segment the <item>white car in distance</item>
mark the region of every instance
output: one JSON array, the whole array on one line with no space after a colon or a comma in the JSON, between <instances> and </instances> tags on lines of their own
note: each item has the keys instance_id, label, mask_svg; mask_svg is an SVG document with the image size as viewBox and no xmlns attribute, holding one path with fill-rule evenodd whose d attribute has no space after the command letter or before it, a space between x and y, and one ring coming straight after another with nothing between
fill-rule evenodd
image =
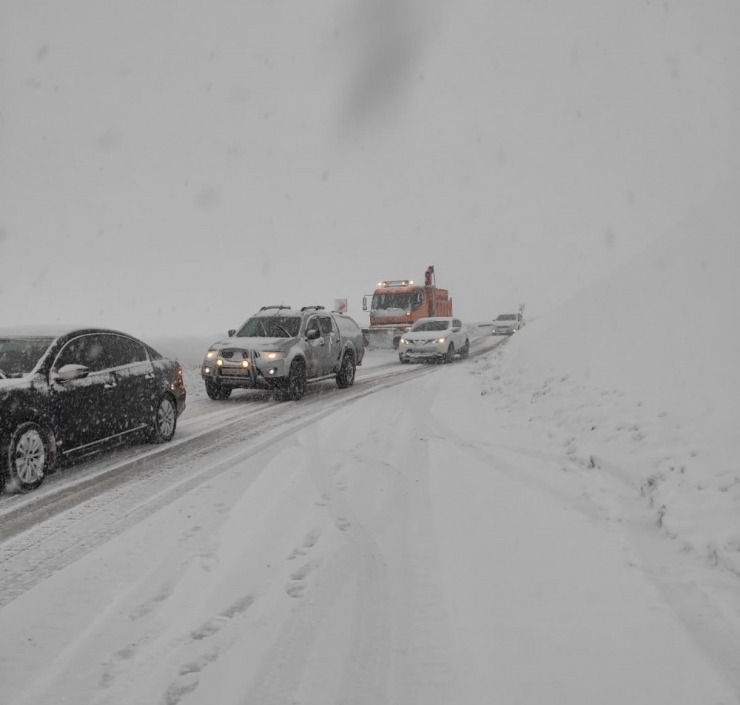
<instances>
[{"instance_id":1,"label":"white car in distance","mask_svg":"<svg viewBox=\"0 0 740 705\"><path fill-rule=\"evenodd\" d=\"M417 320L412 327L401 336L399 343L399 359L401 363L429 360L451 363L456 355L463 359L468 357L470 348L469 333L465 326L459 319L452 317L428 317Z\"/></svg>"},{"instance_id":2,"label":"white car in distance","mask_svg":"<svg viewBox=\"0 0 740 705\"><path fill-rule=\"evenodd\" d=\"M501 314L493 321L493 326L492 335L511 335L521 329L525 324L522 313L518 312L519 313Z\"/></svg>"}]
</instances>

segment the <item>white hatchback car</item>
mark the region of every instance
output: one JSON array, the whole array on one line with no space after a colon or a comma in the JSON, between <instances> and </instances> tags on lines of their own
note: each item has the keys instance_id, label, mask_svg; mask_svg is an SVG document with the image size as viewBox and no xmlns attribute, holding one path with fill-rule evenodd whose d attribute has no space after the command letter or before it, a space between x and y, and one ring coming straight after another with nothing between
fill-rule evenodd
<instances>
[{"instance_id":1,"label":"white hatchback car","mask_svg":"<svg viewBox=\"0 0 740 705\"><path fill-rule=\"evenodd\" d=\"M521 312L509 314L500 314L493 322L492 335L512 335L523 327L525 324L522 313Z\"/></svg>"},{"instance_id":2,"label":"white hatchback car","mask_svg":"<svg viewBox=\"0 0 740 705\"><path fill-rule=\"evenodd\" d=\"M459 319L451 317L426 317L418 320L409 330L404 333L399 342L399 359L402 364L417 360L439 360L450 363L457 354L462 359L468 357L470 346L468 330Z\"/></svg>"}]
</instances>

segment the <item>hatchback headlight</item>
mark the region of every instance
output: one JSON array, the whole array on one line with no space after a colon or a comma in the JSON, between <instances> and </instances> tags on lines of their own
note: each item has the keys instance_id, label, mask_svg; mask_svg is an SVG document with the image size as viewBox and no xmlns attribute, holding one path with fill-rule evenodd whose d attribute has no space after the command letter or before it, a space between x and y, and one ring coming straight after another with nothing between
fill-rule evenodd
<instances>
[{"instance_id":1,"label":"hatchback headlight","mask_svg":"<svg viewBox=\"0 0 740 705\"><path fill-rule=\"evenodd\" d=\"M281 351L260 351L260 357L269 360L276 360L285 358L285 353Z\"/></svg>"}]
</instances>

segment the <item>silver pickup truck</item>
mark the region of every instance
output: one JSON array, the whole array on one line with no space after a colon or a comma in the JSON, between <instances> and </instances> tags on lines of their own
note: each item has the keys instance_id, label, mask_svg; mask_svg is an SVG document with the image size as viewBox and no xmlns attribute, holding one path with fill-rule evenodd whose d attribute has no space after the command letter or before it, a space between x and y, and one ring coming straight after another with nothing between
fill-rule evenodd
<instances>
[{"instance_id":1,"label":"silver pickup truck","mask_svg":"<svg viewBox=\"0 0 740 705\"><path fill-rule=\"evenodd\" d=\"M208 395L213 400L227 399L235 388L274 390L279 398L286 400L300 400L308 383L335 378L338 388L347 388L354 384L356 367L362 364L365 348L361 329L354 320L345 314L325 311L323 306L307 306L297 310L282 306L264 306L238 329L228 331L228 338L215 342L206 353L200 372Z\"/></svg>"}]
</instances>

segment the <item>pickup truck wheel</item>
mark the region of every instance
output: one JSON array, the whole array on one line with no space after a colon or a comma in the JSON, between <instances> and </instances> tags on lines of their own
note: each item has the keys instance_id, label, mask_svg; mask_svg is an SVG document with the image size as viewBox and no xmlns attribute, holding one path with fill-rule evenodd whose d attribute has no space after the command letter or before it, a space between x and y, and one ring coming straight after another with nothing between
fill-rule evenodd
<instances>
[{"instance_id":1,"label":"pickup truck wheel","mask_svg":"<svg viewBox=\"0 0 740 705\"><path fill-rule=\"evenodd\" d=\"M306 387L306 368L304 360L294 360L291 365L285 390L285 399L296 401L300 400L304 396Z\"/></svg>"},{"instance_id":2,"label":"pickup truck wheel","mask_svg":"<svg viewBox=\"0 0 740 705\"><path fill-rule=\"evenodd\" d=\"M467 357L468 359L470 346L469 339L466 339L464 346L461 349L459 354L461 359L466 359Z\"/></svg>"},{"instance_id":3,"label":"pickup truck wheel","mask_svg":"<svg viewBox=\"0 0 740 705\"><path fill-rule=\"evenodd\" d=\"M230 397L232 390L230 387L223 387L220 383L206 379L205 384L206 392L208 397L213 400L225 400Z\"/></svg>"},{"instance_id":4,"label":"pickup truck wheel","mask_svg":"<svg viewBox=\"0 0 740 705\"><path fill-rule=\"evenodd\" d=\"M353 353L347 352L344 356L341 363L340 369L336 376L336 380L337 386L341 389L348 388L354 384L356 371L356 366Z\"/></svg>"},{"instance_id":5,"label":"pickup truck wheel","mask_svg":"<svg viewBox=\"0 0 740 705\"><path fill-rule=\"evenodd\" d=\"M455 353L455 348L453 343L450 343L446 354L444 360L444 362L448 364L453 362Z\"/></svg>"},{"instance_id":6,"label":"pickup truck wheel","mask_svg":"<svg viewBox=\"0 0 740 705\"><path fill-rule=\"evenodd\" d=\"M28 491L38 488L43 482L47 473L53 466L55 456L54 451L54 440L52 434L33 422L26 422L19 425L12 434L6 457L8 474L11 484L17 484L21 490Z\"/></svg>"}]
</instances>

